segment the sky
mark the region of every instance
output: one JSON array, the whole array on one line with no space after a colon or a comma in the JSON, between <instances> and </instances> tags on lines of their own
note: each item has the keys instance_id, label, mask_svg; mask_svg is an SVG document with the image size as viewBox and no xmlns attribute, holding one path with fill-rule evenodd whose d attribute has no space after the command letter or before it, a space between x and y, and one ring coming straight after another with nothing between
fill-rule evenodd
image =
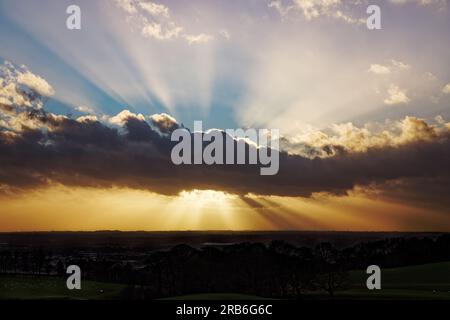
<instances>
[{"instance_id":1,"label":"sky","mask_svg":"<svg viewBox=\"0 0 450 320\"><path fill-rule=\"evenodd\" d=\"M88 1L42 0L38 1L0 0L0 189L0 231L61 230L319 230L450 231L449 171L450 145L450 9L448 0L250 0L244 1L194 0L190 1L108 0ZM280 171L276 176L262 177L255 168L246 166L175 166L170 162L171 132L177 128L193 128L194 120L202 120L205 129L263 128L280 130ZM81 30L68 30L66 8L74 3L81 8ZM373 3L381 8L381 30L368 30L366 8Z\"/></svg>"}]
</instances>

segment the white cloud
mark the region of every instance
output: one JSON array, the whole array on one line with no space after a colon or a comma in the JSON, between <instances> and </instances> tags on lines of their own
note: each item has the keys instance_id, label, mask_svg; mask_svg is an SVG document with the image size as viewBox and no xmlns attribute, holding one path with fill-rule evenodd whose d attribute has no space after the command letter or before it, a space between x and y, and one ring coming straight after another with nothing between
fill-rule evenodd
<instances>
[{"instance_id":1,"label":"white cloud","mask_svg":"<svg viewBox=\"0 0 450 320\"><path fill-rule=\"evenodd\" d=\"M339 20L341 20L350 24L364 24L366 23L366 19L362 18L354 18L344 13L340 10L338 10L332 14L333 17Z\"/></svg>"},{"instance_id":2,"label":"white cloud","mask_svg":"<svg viewBox=\"0 0 450 320\"><path fill-rule=\"evenodd\" d=\"M388 90L388 98L385 99L384 102L387 105L391 105L406 104L410 102L410 98L407 95L406 90L404 90L400 89L397 85L391 84L391 85Z\"/></svg>"},{"instance_id":3,"label":"white cloud","mask_svg":"<svg viewBox=\"0 0 450 320\"><path fill-rule=\"evenodd\" d=\"M446 84L442 90L443 93L446 94L450 94L450 83L447 84L447 86Z\"/></svg>"},{"instance_id":4,"label":"white cloud","mask_svg":"<svg viewBox=\"0 0 450 320\"><path fill-rule=\"evenodd\" d=\"M139 120L141 121L145 121L145 116L141 114L136 114L126 109L112 117L106 118L106 120L112 124L122 126L125 124L126 120L130 118L134 118Z\"/></svg>"},{"instance_id":5,"label":"white cloud","mask_svg":"<svg viewBox=\"0 0 450 320\"><path fill-rule=\"evenodd\" d=\"M92 115L84 115L86 116L81 116L76 119L77 122L82 122L80 123L87 122L96 122L100 120L96 117L98 116Z\"/></svg>"},{"instance_id":6,"label":"white cloud","mask_svg":"<svg viewBox=\"0 0 450 320\"><path fill-rule=\"evenodd\" d=\"M45 97L49 97L53 95L55 93L53 89L46 80L28 71L24 73L19 73L17 80L18 83L21 84L25 85L39 94Z\"/></svg>"},{"instance_id":7,"label":"white cloud","mask_svg":"<svg viewBox=\"0 0 450 320\"><path fill-rule=\"evenodd\" d=\"M85 113L94 113L94 111L91 107L83 105L79 105L81 106L76 106L74 109L80 112Z\"/></svg>"},{"instance_id":8,"label":"white cloud","mask_svg":"<svg viewBox=\"0 0 450 320\"><path fill-rule=\"evenodd\" d=\"M371 64L369 71L375 74L381 75L385 75L390 74L395 70L400 71L406 71L411 69L411 66L403 62L396 60L392 59L391 62L391 66L379 64Z\"/></svg>"},{"instance_id":9,"label":"white cloud","mask_svg":"<svg viewBox=\"0 0 450 320\"><path fill-rule=\"evenodd\" d=\"M311 128L304 133L283 137L281 144L282 149L292 154L297 154L309 158L322 157L320 158L329 157L335 155L335 150L342 149L351 152L366 152L371 148L378 148L399 146L418 141L430 141L439 136L448 134L449 128L443 117L439 116L439 120L436 124L428 123L424 120L416 117L408 116L403 119L396 121L387 121L383 123L367 123L362 127L357 127L352 122L334 124L324 130L320 130L316 128Z\"/></svg>"},{"instance_id":10,"label":"white cloud","mask_svg":"<svg viewBox=\"0 0 450 320\"><path fill-rule=\"evenodd\" d=\"M404 70L408 70L412 67L411 66L403 62L392 59L391 61L392 65L400 69Z\"/></svg>"},{"instance_id":11,"label":"white cloud","mask_svg":"<svg viewBox=\"0 0 450 320\"><path fill-rule=\"evenodd\" d=\"M213 37L209 35L202 33L203 34L193 35L184 35L185 39L187 40L190 45L193 44L199 44L206 43L213 39Z\"/></svg>"},{"instance_id":12,"label":"white cloud","mask_svg":"<svg viewBox=\"0 0 450 320\"><path fill-rule=\"evenodd\" d=\"M162 114L155 114L151 115L148 117L150 120L152 125L158 129L161 133L167 133L172 132L170 131L179 127L179 125L176 119L170 115L165 113L160 113Z\"/></svg>"},{"instance_id":13,"label":"white cloud","mask_svg":"<svg viewBox=\"0 0 450 320\"><path fill-rule=\"evenodd\" d=\"M332 9L333 9L342 3L340 0L294 0L294 4L301 9L306 19L310 20L318 17L322 15L328 15Z\"/></svg>"},{"instance_id":14,"label":"white cloud","mask_svg":"<svg viewBox=\"0 0 450 320\"><path fill-rule=\"evenodd\" d=\"M6 82L2 81L2 85L0 87L0 102L1 104L11 106L11 105L22 106L30 106L30 102L21 94L17 88L15 83L11 83L3 84Z\"/></svg>"},{"instance_id":15,"label":"white cloud","mask_svg":"<svg viewBox=\"0 0 450 320\"><path fill-rule=\"evenodd\" d=\"M168 18L169 16L169 11L168 7L164 6L164 5L151 2L140 2L139 5L143 10L155 16L163 16Z\"/></svg>"},{"instance_id":16,"label":"white cloud","mask_svg":"<svg viewBox=\"0 0 450 320\"><path fill-rule=\"evenodd\" d=\"M375 74L382 75L390 74L391 72L390 68L386 66L378 64L371 64L369 71Z\"/></svg>"},{"instance_id":17,"label":"white cloud","mask_svg":"<svg viewBox=\"0 0 450 320\"><path fill-rule=\"evenodd\" d=\"M0 67L0 127L5 128L14 132L19 132L26 128L35 128L46 127L46 124L42 123L38 118L28 116L31 110L37 111L42 109L47 98L51 96L55 93L50 84L44 79L28 70L24 65L18 67L7 61L5 61Z\"/></svg>"},{"instance_id":18,"label":"white cloud","mask_svg":"<svg viewBox=\"0 0 450 320\"><path fill-rule=\"evenodd\" d=\"M2 65L0 65L0 100L2 104L19 107L30 107L41 108L45 98L52 96L56 93L55 92L51 85L44 79L39 76L32 73L24 66L18 68L11 63L7 61Z\"/></svg>"},{"instance_id":19,"label":"white cloud","mask_svg":"<svg viewBox=\"0 0 450 320\"><path fill-rule=\"evenodd\" d=\"M116 0L116 5L123 10L130 14L134 14L137 13L137 9L133 1L131 0Z\"/></svg>"},{"instance_id":20,"label":"white cloud","mask_svg":"<svg viewBox=\"0 0 450 320\"><path fill-rule=\"evenodd\" d=\"M273 8L278 11L280 15L284 17L285 16L289 13L289 11L295 7L294 5L286 6L279 0L272 0L268 5L269 8Z\"/></svg>"},{"instance_id":21,"label":"white cloud","mask_svg":"<svg viewBox=\"0 0 450 320\"><path fill-rule=\"evenodd\" d=\"M286 4L279 0L273 0L269 2L268 7L277 10L282 17L287 16L290 12L295 11L301 12L305 19L309 21L318 18L322 16L334 18L351 24L363 24L367 21L362 18L354 18L343 11L346 6L345 5L356 5L360 3L359 1L348 1L344 4L341 0L292 0Z\"/></svg>"},{"instance_id":22,"label":"white cloud","mask_svg":"<svg viewBox=\"0 0 450 320\"><path fill-rule=\"evenodd\" d=\"M179 38L185 39L190 44L206 43L214 37L205 33L201 33L196 35L192 35L185 32L183 27L179 26L173 19L170 14L168 6L145 0L116 0L117 6L124 11L129 14L128 18L133 19L133 22L141 28L141 34L147 38L151 38L163 41ZM228 33L221 33L221 35L227 38Z\"/></svg>"},{"instance_id":23,"label":"white cloud","mask_svg":"<svg viewBox=\"0 0 450 320\"><path fill-rule=\"evenodd\" d=\"M153 121L158 123L161 122L166 122L172 124L177 124L177 120L173 117L170 115L166 113L162 113L158 114L154 114L149 116L149 119Z\"/></svg>"},{"instance_id":24,"label":"white cloud","mask_svg":"<svg viewBox=\"0 0 450 320\"><path fill-rule=\"evenodd\" d=\"M160 40L167 40L178 37L180 33L184 30L180 27L178 27L173 24L169 24L164 31L163 28L161 24L155 23L147 23L142 29L142 35L146 37L149 37L154 38Z\"/></svg>"}]
</instances>

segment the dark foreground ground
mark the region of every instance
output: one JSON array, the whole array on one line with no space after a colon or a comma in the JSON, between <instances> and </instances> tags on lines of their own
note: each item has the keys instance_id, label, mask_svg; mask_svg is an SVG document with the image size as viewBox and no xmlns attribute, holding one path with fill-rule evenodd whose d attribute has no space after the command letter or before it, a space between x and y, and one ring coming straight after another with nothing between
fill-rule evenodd
<instances>
[{"instance_id":1,"label":"dark foreground ground","mask_svg":"<svg viewBox=\"0 0 450 320\"><path fill-rule=\"evenodd\" d=\"M364 271L354 271L350 272L351 282L349 288L337 291L335 299L443 299L450 300L450 262L444 263L429 264L409 267L387 269L383 271L383 289L378 291L369 291L364 286L366 275ZM121 292L127 287L123 284L89 281L83 281L82 290L67 290L64 278L53 276L40 276L26 275L15 276L1 275L0 280L0 299L78 299L99 300L122 299ZM163 298L173 300L269 300L269 298L235 293L203 293ZM320 293L305 294L305 299L328 299L328 296Z\"/></svg>"},{"instance_id":2,"label":"dark foreground ground","mask_svg":"<svg viewBox=\"0 0 450 320\"><path fill-rule=\"evenodd\" d=\"M450 235L439 233L319 232L125 232L103 231L92 232L0 233L0 299L77 299L100 300L122 299L231 300L273 299L450 299ZM382 270L382 290L369 291L366 287L366 267L372 264L378 264ZM82 290L67 290L65 267L72 264L80 265L82 272Z\"/></svg>"}]
</instances>

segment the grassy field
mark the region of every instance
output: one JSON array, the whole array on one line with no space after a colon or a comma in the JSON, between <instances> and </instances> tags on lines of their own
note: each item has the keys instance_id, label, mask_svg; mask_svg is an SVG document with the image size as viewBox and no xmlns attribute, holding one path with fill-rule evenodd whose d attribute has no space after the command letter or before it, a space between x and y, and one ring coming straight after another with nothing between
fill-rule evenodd
<instances>
[{"instance_id":1,"label":"grassy field","mask_svg":"<svg viewBox=\"0 0 450 320\"><path fill-rule=\"evenodd\" d=\"M368 290L365 285L368 275L362 270L349 272L349 288L336 292L336 298L341 299L450 299L450 262L439 263L388 269L382 269L381 280L382 290ZM124 286L119 284L105 283L83 280L82 285L82 290L67 290L64 278L44 276L0 276L0 299L83 299L96 300L119 299L120 293ZM255 296L233 293L224 293L208 294L202 294L188 295L170 298L177 300L252 300L265 299ZM323 294L313 294L308 298L329 298Z\"/></svg>"},{"instance_id":2,"label":"grassy field","mask_svg":"<svg viewBox=\"0 0 450 320\"><path fill-rule=\"evenodd\" d=\"M363 271L352 271L350 274L350 289L339 292L337 296L347 298L392 299L450 299L450 262L438 263L387 269L382 269L381 274L381 290L368 291L365 286L368 275Z\"/></svg>"},{"instance_id":3,"label":"grassy field","mask_svg":"<svg viewBox=\"0 0 450 320\"><path fill-rule=\"evenodd\" d=\"M119 284L105 283L83 280L81 290L68 290L66 286L66 280L62 278L47 276L0 276L0 299L48 299L52 300L57 299L76 299L99 300L118 299L120 295L120 291L125 287Z\"/></svg>"}]
</instances>

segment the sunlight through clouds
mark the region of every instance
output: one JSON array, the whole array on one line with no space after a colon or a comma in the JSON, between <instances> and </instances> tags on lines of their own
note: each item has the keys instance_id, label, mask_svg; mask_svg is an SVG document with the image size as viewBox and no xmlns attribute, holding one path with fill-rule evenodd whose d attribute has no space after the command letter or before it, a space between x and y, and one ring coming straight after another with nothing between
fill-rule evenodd
<instances>
[{"instance_id":1,"label":"sunlight through clouds","mask_svg":"<svg viewBox=\"0 0 450 320\"><path fill-rule=\"evenodd\" d=\"M172 0L77 0L82 13L81 30L69 30L66 26L68 0L12 1L0 0L0 35L3 41L0 50L0 189L2 222L6 230L78 229L213 230L405 230L450 228L444 194L450 180L447 168L450 120L450 84L448 59L450 53L448 0L392 0L383 2L383 29L370 31L365 25L367 1L353 0L180 1ZM279 129L282 137L279 174L269 177L254 176L251 168L245 166L227 167L177 166L170 161L171 133L178 128L192 129L193 120L204 120L206 133L229 128ZM243 139L250 147L256 142Z\"/></svg>"},{"instance_id":2,"label":"sunlight through clouds","mask_svg":"<svg viewBox=\"0 0 450 320\"><path fill-rule=\"evenodd\" d=\"M135 22L127 19L126 12L135 13L130 7L125 6L126 11L120 11L109 1L85 2L84 27L79 33L71 33L64 28L54 28L52 20L40 21L34 14L33 5L27 6L11 4L8 12L18 25L24 28L44 45L69 65L83 74L88 79L125 106L145 104L149 110L160 105L170 111L175 112L175 108L180 107L194 106L205 109L209 108L212 82L213 63L212 48L199 49L188 45L208 41L210 36L203 34L185 34L186 42L177 41L166 45L145 39L140 32L133 32ZM176 26L168 31L155 22L148 22L141 32L145 35L150 35L161 39L176 37L182 30ZM40 8L47 8L48 15L57 15L58 10L63 10L64 3L54 6L52 1L41 1ZM166 11L159 7L152 7L153 13L165 16ZM57 92L57 98L66 99ZM86 102L73 105L90 104ZM95 15L95 27L92 19ZM148 12L149 6L144 6Z\"/></svg>"}]
</instances>

